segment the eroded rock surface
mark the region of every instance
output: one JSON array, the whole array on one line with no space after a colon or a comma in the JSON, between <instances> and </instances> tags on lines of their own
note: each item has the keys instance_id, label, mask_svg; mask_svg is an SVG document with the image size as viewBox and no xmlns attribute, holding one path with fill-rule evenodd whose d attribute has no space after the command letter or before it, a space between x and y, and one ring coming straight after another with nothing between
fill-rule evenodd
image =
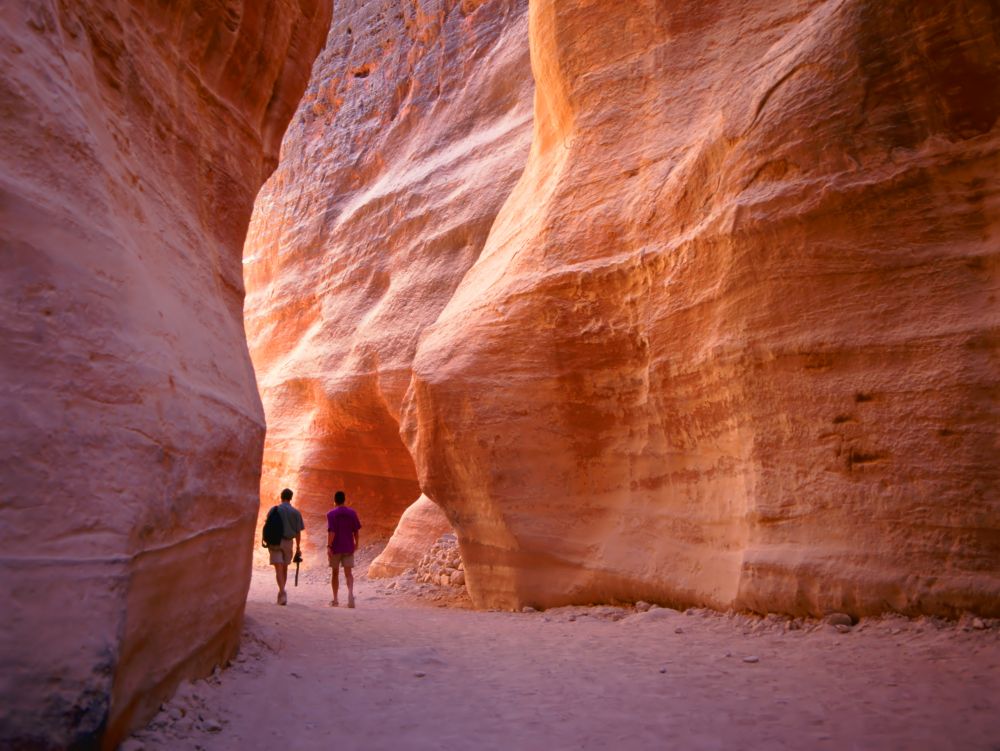
<instances>
[{"instance_id":1,"label":"eroded rock surface","mask_svg":"<svg viewBox=\"0 0 1000 751\"><path fill-rule=\"evenodd\" d=\"M527 0L433 0L416 4L352 0L338 2L326 47L283 146L282 161L258 199L245 250L247 334L268 421L261 496L274 500L285 485L296 491L295 502L306 516L306 547L325 545L325 514L339 488L361 515L365 537L389 537L403 511L421 494L412 460L399 435L399 413L411 375L411 363L421 331L434 320L482 249L494 218L523 168L531 136L531 75L528 55Z\"/></svg>"},{"instance_id":2,"label":"eroded rock surface","mask_svg":"<svg viewBox=\"0 0 1000 751\"><path fill-rule=\"evenodd\" d=\"M423 491L444 507L462 542L470 594L479 606L558 605L620 598L793 613L1000 612L1000 493L998 489L998 286L1000 61L997 5L986 0L957 3L790 2L596 3L532 0L530 24L536 96L534 141L526 169L494 225L485 249L418 346L403 423Z\"/></svg>"},{"instance_id":3,"label":"eroded rock surface","mask_svg":"<svg viewBox=\"0 0 1000 751\"><path fill-rule=\"evenodd\" d=\"M417 569L423 557L443 535L453 532L451 526L441 508L426 496L422 496L404 511L386 547L372 563L368 570L368 578L384 578L398 576L408 569Z\"/></svg>"},{"instance_id":4,"label":"eroded rock surface","mask_svg":"<svg viewBox=\"0 0 1000 751\"><path fill-rule=\"evenodd\" d=\"M0 343L0 455L2 459L2 593L5 615L0 652L0 744L7 748L112 748L127 727L144 718L187 676L204 675L235 651L250 574L250 542L257 508L263 417L243 333L240 253L256 192L276 162L280 139L305 85L329 23L329 2L284 0L259 3L58 2L6 3L0 17Z\"/></svg>"}]
</instances>

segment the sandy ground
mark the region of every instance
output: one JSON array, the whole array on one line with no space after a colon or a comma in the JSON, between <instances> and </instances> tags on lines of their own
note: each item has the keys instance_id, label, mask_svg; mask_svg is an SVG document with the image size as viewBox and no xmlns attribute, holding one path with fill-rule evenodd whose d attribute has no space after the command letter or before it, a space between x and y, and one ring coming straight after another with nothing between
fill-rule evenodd
<instances>
[{"instance_id":1,"label":"sandy ground","mask_svg":"<svg viewBox=\"0 0 1000 751\"><path fill-rule=\"evenodd\" d=\"M286 750L338 749L806 749L1000 749L1000 624L883 618L866 620L844 634L829 624L663 609L646 612L611 607L565 608L538 613L477 612L463 607L458 595L405 582L357 582L358 608L331 608L326 570L304 569L298 588L291 588L288 607L276 606L272 570L257 568L250 591L243 648L231 666L205 681L185 685L152 723L124 744L123 749Z\"/></svg>"}]
</instances>

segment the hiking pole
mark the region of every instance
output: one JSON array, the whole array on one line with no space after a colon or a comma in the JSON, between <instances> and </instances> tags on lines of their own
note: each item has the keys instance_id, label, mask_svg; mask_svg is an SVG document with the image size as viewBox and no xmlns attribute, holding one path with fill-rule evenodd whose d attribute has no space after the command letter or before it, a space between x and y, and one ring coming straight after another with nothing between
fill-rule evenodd
<instances>
[{"instance_id":1,"label":"hiking pole","mask_svg":"<svg viewBox=\"0 0 1000 751\"><path fill-rule=\"evenodd\" d=\"M293 561L296 565L294 585L296 588L298 584L299 572L299 565L302 561L302 559L300 551L296 551Z\"/></svg>"}]
</instances>

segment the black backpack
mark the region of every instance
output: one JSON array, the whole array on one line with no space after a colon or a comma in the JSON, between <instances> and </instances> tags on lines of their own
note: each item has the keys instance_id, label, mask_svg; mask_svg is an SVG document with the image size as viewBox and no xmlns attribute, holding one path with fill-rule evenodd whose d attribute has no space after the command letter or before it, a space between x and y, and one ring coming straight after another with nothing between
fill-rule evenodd
<instances>
[{"instance_id":1,"label":"black backpack","mask_svg":"<svg viewBox=\"0 0 1000 751\"><path fill-rule=\"evenodd\" d=\"M264 524L262 536L263 538L262 545L263 547L280 545L283 539L283 521L276 505L269 510Z\"/></svg>"}]
</instances>

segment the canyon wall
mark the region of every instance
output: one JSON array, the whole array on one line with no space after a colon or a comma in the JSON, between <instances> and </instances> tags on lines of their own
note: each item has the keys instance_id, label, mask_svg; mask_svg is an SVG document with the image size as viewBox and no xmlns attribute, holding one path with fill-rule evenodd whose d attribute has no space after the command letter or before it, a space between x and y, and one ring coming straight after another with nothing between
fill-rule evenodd
<instances>
[{"instance_id":1,"label":"canyon wall","mask_svg":"<svg viewBox=\"0 0 1000 751\"><path fill-rule=\"evenodd\" d=\"M1000 616L1000 402L998 251L1000 247L1000 9L988 0L951 3L838 0L597 3L531 0L530 37L536 91L534 140L526 169L493 225L484 249L417 348L401 424L424 492L444 508L460 539L470 593L479 606L553 605L615 599L817 614L828 610L952 614L966 609ZM377 244L355 248L356 263L367 263Z\"/></svg>"},{"instance_id":2,"label":"canyon wall","mask_svg":"<svg viewBox=\"0 0 1000 751\"><path fill-rule=\"evenodd\" d=\"M280 142L328 29L330 7L324 0L277 0L257 3L67 2L6 3L0 13L0 255L0 380L3 554L0 558L5 619L0 640L0 744L5 748L113 748L128 728L149 715L182 678L206 674L235 652L249 580L264 424L243 330L240 254L256 191L276 164Z\"/></svg>"},{"instance_id":3,"label":"canyon wall","mask_svg":"<svg viewBox=\"0 0 1000 751\"><path fill-rule=\"evenodd\" d=\"M527 0L432 0L415 4L379 0L346 0L337 4L326 47L283 145L281 163L258 197L245 249L246 328L268 424L261 491L265 510L284 486L291 487L306 520L305 547L325 546L325 519L335 490L344 489L363 522L362 539L390 536L402 512L421 494L415 467L399 435L399 417L420 332L435 319L483 247L494 218L523 169L531 137L532 85L528 47Z\"/></svg>"}]
</instances>

